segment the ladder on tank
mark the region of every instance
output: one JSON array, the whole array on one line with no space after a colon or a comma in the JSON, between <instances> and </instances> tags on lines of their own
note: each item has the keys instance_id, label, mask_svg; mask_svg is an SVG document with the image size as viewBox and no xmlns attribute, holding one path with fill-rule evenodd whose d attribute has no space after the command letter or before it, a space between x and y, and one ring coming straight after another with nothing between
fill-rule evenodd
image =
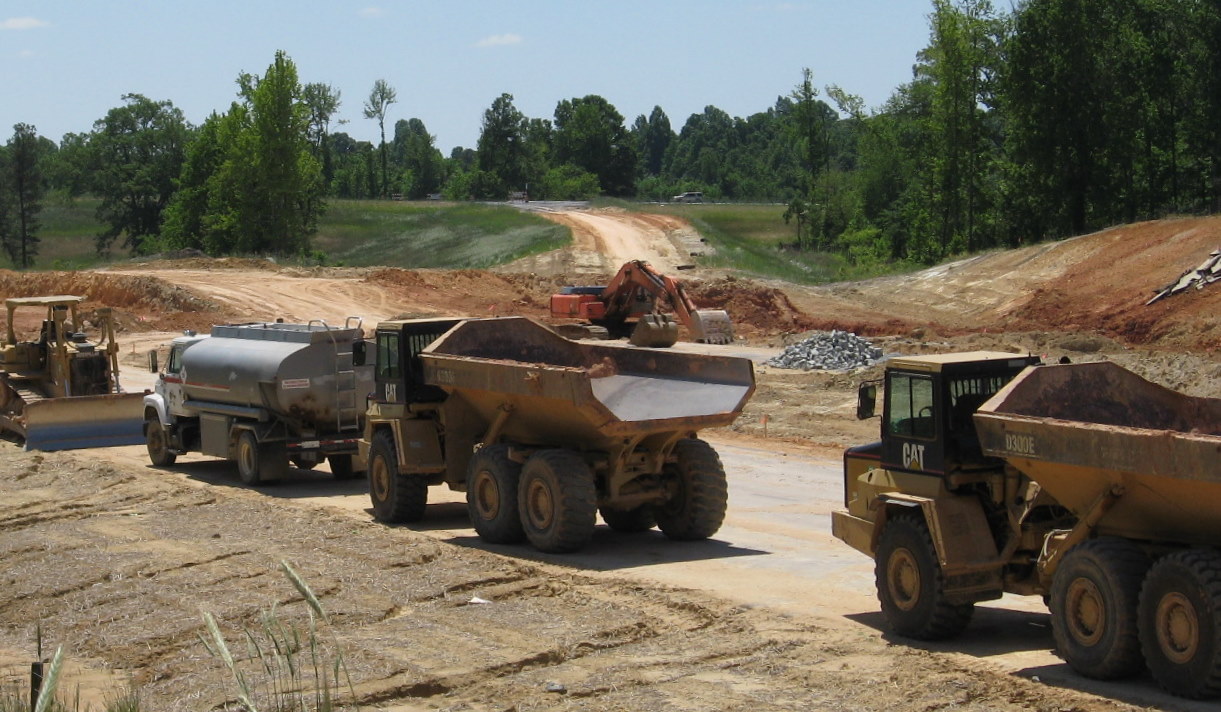
<instances>
[{"instance_id":1,"label":"ladder on tank","mask_svg":"<svg viewBox=\"0 0 1221 712\"><path fill-rule=\"evenodd\" d=\"M325 322L321 322L327 333L335 350L336 433L359 432L362 411L358 404L354 352L355 339L342 342L336 340L333 332ZM361 329L362 320L358 317L349 316L345 323L344 330Z\"/></svg>"}]
</instances>

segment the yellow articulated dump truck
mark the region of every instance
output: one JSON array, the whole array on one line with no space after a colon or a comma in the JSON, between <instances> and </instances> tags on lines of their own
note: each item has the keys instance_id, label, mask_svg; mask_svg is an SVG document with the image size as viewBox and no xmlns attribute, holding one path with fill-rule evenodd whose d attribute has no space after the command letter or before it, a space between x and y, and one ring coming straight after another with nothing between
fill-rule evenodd
<instances>
[{"instance_id":1,"label":"yellow articulated dump truck","mask_svg":"<svg viewBox=\"0 0 1221 712\"><path fill-rule=\"evenodd\" d=\"M98 341L90 341L76 309L84 297L63 295L5 299L7 322L6 339L0 346L0 428L22 439L27 450L58 450L138 444L142 441L142 393L124 394L119 385L118 349L109 307L97 310L93 325ZM19 340L14 323L17 310L30 308L44 312L37 339Z\"/></svg>"},{"instance_id":2,"label":"yellow articulated dump truck","mask_svg":"<svg viewBox=\"0 0 1221 712\"><path fill-rule=\"evenodd\" d=\"M1195 699L1221 695L1221 399L1193 397L1165 389L1111 363L1039 365L1038 358L979 352L891 359L885 372L881 441L845 452L845 510L832 513L833 534L874 559L877 593L887 622L899 635L926 640L955 636L968 624L974 604L1010 593L1042 596L1048 604L1058 653L1079 673L1097 679L1119 679L1147 668L1170 693ZM875 410L877 382L861 385L857 415L868 418Z\"/></svg>"},{"instance_id":3,"label":"yellow articulated dump truck","mask_svg":"<svg viewBox=\"0 0 1221 712\"><path fill-rule=\"evenodd\" d=\"M507 544L527 540L542 552L569 552L583 547L593 533L598 513L613 530L642 531L657 526L671 539L688 540L710 538L721 526L727 505L726 475L716 451L696 435L700 429L728 425L735 419L754 390L753 364L747 359L683 353L619 345L598 345L569 340L529 318L514 317L493 319L432 319L382 322L376 330L375 390L366 419L360 452L367 461L373 513L381 521L416 521L424 516L429 485L443 485L465 493L474 528L484 541Z\"/></svg>"}]
</instances>

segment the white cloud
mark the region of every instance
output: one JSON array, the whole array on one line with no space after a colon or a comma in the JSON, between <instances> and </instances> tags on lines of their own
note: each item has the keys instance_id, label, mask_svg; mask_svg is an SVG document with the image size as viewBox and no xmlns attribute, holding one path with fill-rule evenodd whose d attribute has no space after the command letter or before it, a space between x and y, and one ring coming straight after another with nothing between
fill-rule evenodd
<instances>
[{"instance_id":1,"label":"white cloud","mask_svg":"<svg viewBox=\"0 0 1221 712\"><path fill-rule=\"evenodd\" d=\"M35 57L35 53L31 50L27 50L23 50L18 53L18 57L24 59Z\"/></svg>"},{"instance_id":2,"label":"white cloud","mask_svg":"<svg viewBox=\"0 0 1221 712\"><path fill-rule=\"evenodd\" d=\"M12 18L8 18L0 22L0 30L26 30L49 26L50 23L33 17L16 17Z\"/></svg>"},{"instance_id":3,"label":"white cloud","mask_svg":"<svg viewBox=\"0 0 1221 712\"><path fill-rule=\"evenodd\" d=\"M365 18L375 18L382 17L385 13L384 8L373 6L362 8L358 13L359 16Z\"/></svg>"},{"instance_id":4,"label":"white cloud","mask_svg":"<svg viewBox=\"0 0 1221 712\"><path fill-rule=\"evenodd\" d=\"M510 45L522 43L523 39L520 35L510 33L488 36L478 41L475 46L480 47L488 47Z\"/></svg>"}]
</instances>

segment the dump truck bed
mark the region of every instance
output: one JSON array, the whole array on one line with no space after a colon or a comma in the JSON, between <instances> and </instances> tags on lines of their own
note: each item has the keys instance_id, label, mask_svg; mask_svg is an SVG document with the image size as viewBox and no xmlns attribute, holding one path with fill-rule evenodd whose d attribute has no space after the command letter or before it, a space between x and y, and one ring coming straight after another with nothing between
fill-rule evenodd
<instances>
[{"instance_id":1,"label":"dump truck bed","mask_svg":"<svg viewBox=\"0 0 1221 712\"><path fill-rule=\"evenodd\" d=\"M552 443L562 441L573 447L602 448L613 440L670 431L692 431L731 424L754 390L753 364L746 359L571 341L526 318L464 321L422 352L425 380L470 406L487 423L506 407L512 412L505 422L504 435L520 443Z\"/></svg>"},{"instance_id":2,"label":"dump truck bed","mask_svg":"<svg viewBox=\"0 0 1221 712\"><path fill-rule=\"evenodd\" d=\"M1061 504L1080 517L1102 495L1119 485L1122 494L1098 524L1096 532L1142 539L1204 544L1221 542L1221 421L1221 399L1188 396L1154 384L1112 363L1031 366L981 407L974 416L983 453L1004 459L1035 481Z\"/></svg>"}]
</instances>

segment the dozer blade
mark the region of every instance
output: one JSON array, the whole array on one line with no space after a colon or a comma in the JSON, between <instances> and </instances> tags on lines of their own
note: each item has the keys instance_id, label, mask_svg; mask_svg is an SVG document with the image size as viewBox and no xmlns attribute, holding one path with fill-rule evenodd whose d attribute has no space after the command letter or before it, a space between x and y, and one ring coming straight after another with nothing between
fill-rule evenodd
<instances>
[{"instance_id":1,"label":"dozer blade","mask_svg":"<svg viewBox=\"0 0 1221 712\"><path fill-rule=\"evenodd\" d=\"M25 449L47 451L131 445L145 442L143 431L143 393L53 398L27 403L24 410Z\"/></svg>"},{"instance_id":2,"label":"dozer blade","mask_svg":"<svg viewBox=\"0 0 1221 712\"><path fill-rule=\"evenodd\" d=\"M660 314L644 314L638 321L630 336L629 340L632 345L645 347L666 348L673 346L677 342L679 330L677 322L668 315Z\"/></svg>"},{"instance_id":3,"label":"dozer blade","mask_svg":"<svg viewBox=\"0 0 1221 712\"><path fill-rule=\"evenodd\" d=\"M733 340L733 329L728 313L723 310L698 310L691 312L692 318L691 328L693 341L713 344L731 344Z\"/></svg>"}]
</instances>

